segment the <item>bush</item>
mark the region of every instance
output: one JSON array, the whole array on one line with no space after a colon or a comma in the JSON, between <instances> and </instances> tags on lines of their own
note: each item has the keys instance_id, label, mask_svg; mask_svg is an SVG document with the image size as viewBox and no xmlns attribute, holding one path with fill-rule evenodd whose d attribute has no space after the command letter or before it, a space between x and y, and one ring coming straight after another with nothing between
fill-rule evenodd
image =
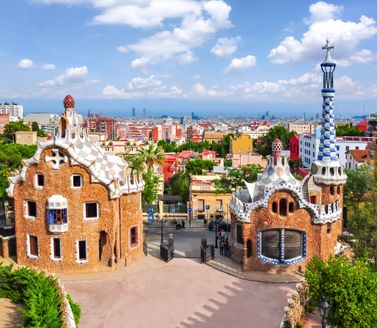
<instances>
[{"instance_id":1,"label":"bush","mask_svg":"<svg viewBox=\"0 0 377 328\"><path fill-rule=\"evenodd\" d=\"M68 300L72 310L74 317L76 325L77 326L78 326L81 316L81 309L79 305L73 301L72 296L71 298L70 294L69 294L66 295L67 299Z\"/></svg>"},{"instance_id":2,"label":"bush","mask_svg":"<svg viewBox=\"0 0 377 328\"><path fill-rule=\"evenodd\" d=\"M358 327L362 328L375 327L377 322L377 273L372 270L370 264L364 260L357 260L353 263L343 256L337 258L331 257L327 263L316 257L314 257L308 265L305 274L306 279L309 285L311 306L316 307L319 303L322 296L326 296L331 307L328 320L331 327L340 327L345 328Z\"/></svg>"},{"instance_id":3,"label":"bush","mask_svg":"<svg viewBox=\"0 0 377 328\"><path fill-rule=\"evenodd\" d=\"M56 285L57 283L55 278L47 276L34 270L25 267L20 269L13 270L13 265L5 266L0 262L0 297L5 297L10 299L15 303L22 303L26 306L26 310L22 313L24 317L24 327L53 328L59 328L63 326L61 307L63 301L63 297L57 290ZM78 325L81 313L79 305L74 302L69 295L69 300L75 319L75 321Z\"/></svg>"}]
</instances>

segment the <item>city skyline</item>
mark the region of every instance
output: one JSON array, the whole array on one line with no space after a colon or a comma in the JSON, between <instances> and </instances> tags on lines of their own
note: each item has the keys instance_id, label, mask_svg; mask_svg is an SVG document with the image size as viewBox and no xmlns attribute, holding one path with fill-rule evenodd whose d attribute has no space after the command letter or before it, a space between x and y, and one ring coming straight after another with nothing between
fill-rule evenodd
<instances>
[{"instance_id":1,"label":"city skyline","mask_svg":"<svg viewBox=\"0 0 377 328\"><path fill-rule=\"evenodd\" d=\"M0 38L3 45L0 66L6 79L0 81L0 102L16 100L25 104L25 113L39 111L61 112L61 96L70 93L78 100L78 111L103 111L106 115L129 116L133 106L140 111L146 106L149 115L189 115L192 111L203 116L255 116L266 111L279 116L291 116L306 112L307 118L320 112L319 91L321 80L318 58L325 58L320 48L328 37L335 46L334 57L338 64L336 85L337 94L336 109L338 114L349 115L376 112L377 84L372 80L376 68L376 5L371 1L361 1L356 4L349 1L316 2L312 1L276 3L261 1L244 4L234 1L179 1L179 6L172 7L170 1L39 0L0 4L4 12L12 12L12 20L0 23L4 32Z\"/></svg>"}]
</instances>

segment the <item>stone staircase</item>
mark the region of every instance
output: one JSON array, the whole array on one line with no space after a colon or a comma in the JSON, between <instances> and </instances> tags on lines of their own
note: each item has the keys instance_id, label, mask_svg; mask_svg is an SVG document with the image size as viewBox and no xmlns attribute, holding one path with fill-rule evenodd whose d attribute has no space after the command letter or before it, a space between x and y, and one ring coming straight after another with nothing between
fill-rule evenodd
<instances>
[{"instance_id":1,"label":"stone staircase","mask_svg":"<svg viewBox=\"0 0 377 328\"><path fill-rule=\"evenodd\" d=\"M302 186L303 196L305 200L309 202L308 184L309 180L307 177L304 181L303 185Z\"/></svg>"}]
</instances>

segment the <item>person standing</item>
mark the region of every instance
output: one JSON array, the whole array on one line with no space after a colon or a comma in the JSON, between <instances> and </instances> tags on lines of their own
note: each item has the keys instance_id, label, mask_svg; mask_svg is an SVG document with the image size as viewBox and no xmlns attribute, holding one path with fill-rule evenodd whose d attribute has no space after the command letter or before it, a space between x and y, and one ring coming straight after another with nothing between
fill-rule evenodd
<instances>
[{"instance_id":1,"label":"person standing","mask_svg":"<svg viewBox=\"0 0 377 328\"><path fill-rule=\"evenodd\" d=\"M225 257L229 257L230 255L230 247L229 242L227 237L224 243L224 255Z\"/></svg>"},{"instance_id":2,"label":"person standing","mask_svg":"<svg viewBox=\"0 0 377 328\"><path fill-rule=\"evenodd\" d=\"M220 255L224 255L224 245L225 243L223 238L221 238L220 241Z\"/></svg>"}]
</instances>

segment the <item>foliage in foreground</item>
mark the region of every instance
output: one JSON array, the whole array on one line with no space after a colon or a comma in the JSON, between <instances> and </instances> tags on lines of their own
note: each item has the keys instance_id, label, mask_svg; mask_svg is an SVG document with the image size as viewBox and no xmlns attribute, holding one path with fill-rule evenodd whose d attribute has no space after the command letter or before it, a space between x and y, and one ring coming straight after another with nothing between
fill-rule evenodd
<instances>
[{"instance_id":1,"label":"foliage in foreground","mask_svg":"<svg viewBox=\"0 0 377 328\"><path fill-rule=\"evenodd\" d=\"M358 259L353 262L342 256L337 258L331 257L327 263L315 256L308 265L305 274L306 279L309 285L311 306L318 306L322 296L326 296L331 307L328 321L331 327L346 328L357 327L364 328L375 327L377 322L377 273L372 270L368 262L364 260Z\"/></svg>"},{"instance_id":2,"label":"foliage in foreground","mask_svg":"<svg viewBox=\"0 0 377 328\"><path fill-rule=\"evenodd\" d=\"M15 303L21 303L26 306L26 310L22 313L24 317L24 327L55 328L59 328L63 326L62 315L61 310L62 296L57 293L56 286L56 282L55 278L46 276L46 275L25 267L20 269L13 270L13 265L5 266L0 262L0 297L5 297L10 299ZM77 324L79 320L81 311L79 305L75 303L69 298L75 319Z\"/></svg>"}]
</instances>

